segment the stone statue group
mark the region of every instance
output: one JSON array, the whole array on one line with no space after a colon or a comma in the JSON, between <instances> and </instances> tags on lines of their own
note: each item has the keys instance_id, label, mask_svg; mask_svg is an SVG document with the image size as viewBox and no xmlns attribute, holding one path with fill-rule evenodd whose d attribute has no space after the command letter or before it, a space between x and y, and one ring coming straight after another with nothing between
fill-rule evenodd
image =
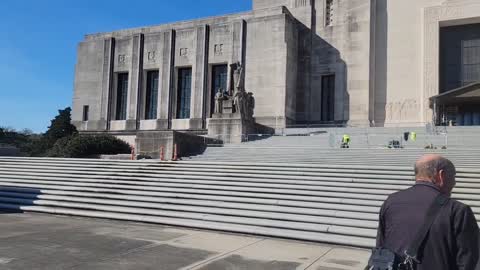
<instances>
[{"instance_id":1,"label":"stone statue group","mask_svg":"<svg viewBox=\"0 0 480 270\"><path fill-rule=\"evenodd\" d=\"M241 64L239 63L235 64L235 68L236 66L233 76L235 92L232 96L230 95L222 89L218 89L218 90L215 96L215 113L220 114L224 113L223 107L224 101L233 99L234 106L235 110L234 113L238 113L242 120L253 120L254 111L255 105L255 100L252 92L246 92L244 86L244 70Z\"/></svg>"}]
</instances>

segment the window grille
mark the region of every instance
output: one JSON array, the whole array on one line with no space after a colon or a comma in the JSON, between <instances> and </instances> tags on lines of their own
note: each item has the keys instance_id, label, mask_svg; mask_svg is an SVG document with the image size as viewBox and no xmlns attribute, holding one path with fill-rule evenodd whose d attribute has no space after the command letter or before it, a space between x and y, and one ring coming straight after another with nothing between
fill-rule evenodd
<instances>
[{"instance_id":1,"label":"window grille","mask_svg":"<svg viewBox=\"0 0 480 270\"><path fill-rule=\"evenodd\" d=\"M325 8L326 6L325 13L325 25L327 26L331 26L333 23L333 18L334 12L333 14L334 8L334 0L326 0L326 3Z\"/></svg>"}]
</instances>

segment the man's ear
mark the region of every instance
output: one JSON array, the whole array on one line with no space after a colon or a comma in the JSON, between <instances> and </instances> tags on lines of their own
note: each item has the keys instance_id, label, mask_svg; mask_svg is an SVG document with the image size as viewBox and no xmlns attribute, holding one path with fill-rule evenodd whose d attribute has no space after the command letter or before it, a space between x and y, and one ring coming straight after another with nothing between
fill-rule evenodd
<instances>
[{"instance_id":1,"label":"man's ear","mask_svg":"<svg viewBox=\"0 0 480 270\"><path fill-rule=\"evenodd\" d=\"M444 169L438 171L436 179L437 183L438 186L442 188L445 186L447 179L447 173Z\"/></svg>"}]
</instances>

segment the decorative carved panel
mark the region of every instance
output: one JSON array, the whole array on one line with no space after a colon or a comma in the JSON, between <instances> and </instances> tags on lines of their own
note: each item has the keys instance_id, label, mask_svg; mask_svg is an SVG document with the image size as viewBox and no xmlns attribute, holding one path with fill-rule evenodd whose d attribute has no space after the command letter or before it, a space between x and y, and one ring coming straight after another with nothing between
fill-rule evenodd
<instances>
[{"instance_id":1,"label":"decorative carved panel","mask_svg":"<svg viewBox=\"0 0 480 270\"><path fill-rule=\"evenodd\" d=\"M188 56L188 48L180 48L180 56L184 57Z\"/></svg>"},{"instance_id":2,"label":"decorative carved panel","mask_svg":"<svg viewBox=\"0 0 480 270\"><path fill-rule=\"evenodd\" d=\"M155 62L156 58L156 51L149 51L147 54L147 60L150 62Z\"/></svg>"},{"instance_id":3,"label":"decorative carved panel","mask_svg":"<svg viewBox=\"0 0 480 270\"><path fill-rule=\"evenodd\" d=\"M418 114L420 110L420 104L414 99L408 99L401 102L395 102L387 103L385 107L386 115L386 120L395 122L396 121L410 121L418 119Z\"/></svg>"},{"instance_id":4,"label":"decorative carved panel","mask_svg":"<svg viewBox=\"0 0 480 270\"><path fill-rule=\"evenodd\" d=\"M125 54L122 54L118 55L118 64L121 65L125 65L126 61L126 56Z\"/></svg>"},{"instance_id":5,"label":"decorative carved panel","mask_svg":"<svg viewBox=\"0 0 480 270\"><path fill-rule=\"evenodd\" d=\"M297 8L307 6L307 3L308 5L310 0L295 0L295 2L294 7Z\"/></svg>"},{"instance_id":6,"label":"decorative carved panel","mask_svg":"<svg viewBox=\"0 0 480 270\"><path fill-rule=\"evenodd\" d=\"M215 44L214 47L214 54L217 55L222 55L223 53L224 44Z\"/></svg>"}]
</instances>

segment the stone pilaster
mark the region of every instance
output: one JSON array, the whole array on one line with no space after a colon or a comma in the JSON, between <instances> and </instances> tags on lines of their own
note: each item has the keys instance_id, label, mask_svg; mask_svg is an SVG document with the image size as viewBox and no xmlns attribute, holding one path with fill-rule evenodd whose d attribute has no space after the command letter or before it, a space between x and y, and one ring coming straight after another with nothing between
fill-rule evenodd
<instances>
[{"instance_id":1,"label":"stone pilaster","mask_svg":"<svg viewBox=\"0 0 480 270\"><path fill-rule=\"evenodd\" d=\"M129 87L130 90L129 95L126 128L128 130L137 130L137 121L139 121L138 105L142 80L143 62L143 34L134 35L132 43L131 64Z\"/></svg>"},{"instance_id":2,"label":"stone pilaster","mask_svg":"<svg viewBox=\"0 0 480 270\"><path fill-rule=\"evenodd\" d=\"M110 128L108 124L111 119L111 112L112 100L111 102L112 95L113 73L114 58L115 42L115 38L109 38L104 40L104 60L102 70L102 84L101 107L101 111L100 120L102 128L106 130Z\"/></svg>"}]
</instances>

